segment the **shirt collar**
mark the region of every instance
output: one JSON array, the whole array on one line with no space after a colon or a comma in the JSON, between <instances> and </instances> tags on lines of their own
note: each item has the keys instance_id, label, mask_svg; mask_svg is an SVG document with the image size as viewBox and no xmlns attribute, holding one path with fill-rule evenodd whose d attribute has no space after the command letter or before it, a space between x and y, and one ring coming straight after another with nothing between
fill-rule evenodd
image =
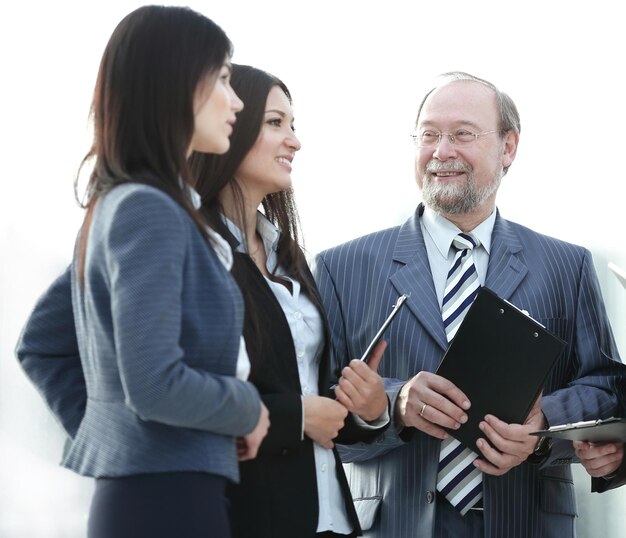
<instances>
[{"instance_id":1,"label":"shirt collar","mask_svg":"<svg viewBox=\"0 0 626 538\"><path fill-rule=\"evenodd\" d=\"M263 241L266 255L277 251L279 237L280 233L277 227L271 222L267 218L263 213L257 210L257 224L256 229ZM238 244L235 249L238 252L246 253L246 249L244 240L243 233L235 223L223 214L222 217L229 231L236 240Z\"/></svg>"},{"instance_id":2,"label":"shirt collar","mask_svg":"<svg viewBox=\"0 0 626 538\"><path fill-rule=\"evenodd\" d=\"M228 270L232 269L233 259L232 251L228 242L220 235L207 225L206 230L212 242L212 245L219 259L226 269ZM195 210L199 210L201 207L201 197L197 191L189 185L183 182L181 177L180 181L185 194Z\"/></svg>"},{"instance_id":3,"label":"shirt collar","mask_svg":"<svg viewBox=\"0 0 626 538\"><path fill-rule=\"evenodd\" d=\"M462 231L450 221L433 210L426 206L422 216L422 221L425 229L432 239L442 257L447 259L453 239ZM491 238L496 216L495 207L490 216L469 232L472 236L479 240L481 245L489 255L490 252Z\"/></svg>"},{"instance_id":4,"label":"shirt collar","mask_svg":"<svg viewBox=\"0 0 626 538\"><path fill-rule=\"evenodd\" d=\"M199 210L202 204L200 195L193 187L188 184L179 176L178 178L179 184L182 188L185 195L194 208L194 209Z\"/></svg>"}]
</instances>

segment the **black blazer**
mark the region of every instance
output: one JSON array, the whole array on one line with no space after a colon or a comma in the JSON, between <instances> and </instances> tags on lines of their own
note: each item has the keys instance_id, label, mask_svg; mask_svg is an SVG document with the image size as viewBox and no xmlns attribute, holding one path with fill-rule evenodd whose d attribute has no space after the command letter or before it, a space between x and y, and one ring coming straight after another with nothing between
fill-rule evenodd
<instances>
[{"instance_id":1,"label":"black blazer","mask_svg":"<svg viewBox=\"0 0 626 538\"><path fill-rule=\"evenodd\" d=\"M245 303L244 335L251 364L250 380L258 389L270 415L271 426L256 458L240 464L240 484L229 487L233 538L312 538L316 533L319 511L313 443L306 435L302 440L302 414L301 389L294 346L289 325L280 304L263 276L249 256L235 252L232 273L242 290ZM335 455L337 474L349 519L357 536L362 534L344 471L336 449L332 449ZM342 444L375 438L381 431L362 431L349 418L340 435ZM326 327L326 343L320 364L319 377L319 395L331 396L330 383L328 332ZM314 303L321 304L311 275L307 268L307 277L315 289ZM320 308L325 327L327 319Z\"/></svg>"}]
</instances>

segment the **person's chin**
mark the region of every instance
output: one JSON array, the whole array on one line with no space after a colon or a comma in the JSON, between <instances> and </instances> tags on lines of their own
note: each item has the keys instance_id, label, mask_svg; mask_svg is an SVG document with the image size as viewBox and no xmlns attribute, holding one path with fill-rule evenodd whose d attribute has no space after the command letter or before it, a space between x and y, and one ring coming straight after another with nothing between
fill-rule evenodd
<instances>
[{"instance_id":1,"label":"person's chin","mask_svg":"<svg viewBox=\"0 0 626 538\"><path fill-rule=\"evenodd\" d=\"M209 153L222 154L226 153L230 148L230 141L228 137L227 136L223 139L215 142L214 147Z\"/></svg>"}]
</instances>

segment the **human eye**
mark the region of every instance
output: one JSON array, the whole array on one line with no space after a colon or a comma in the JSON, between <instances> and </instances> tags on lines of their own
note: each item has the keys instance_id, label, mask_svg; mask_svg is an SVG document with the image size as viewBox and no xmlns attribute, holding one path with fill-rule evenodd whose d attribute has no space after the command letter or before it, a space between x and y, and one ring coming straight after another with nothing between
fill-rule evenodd
<instances>
[{"instance_id":1,"label":"human eye","mask_svg":"<svg viewBox=\"0 0 626 538\"><path fill-rule=\"evenodd\" d=\"M455 140L461 143L469 143L475 141L475 134L467 129L457 129L453 134Z\"/></svg>"},{"instance_id":2,"label":"human eye","mask_svg":"<svg viewBox=\"0 0 626 538\"><path fill-rule=\"evenodd\" d=\"M432 130L426 130L421 133L419 138L420 138L421 145L426 146L435 145L439 137L439 133Z\"/></svg>"},{"instance_id":3,"label":"human eye","mask_svg":"<svg viewBox=\"0 0 626 538\"><path fill-rule=\"evenodd\" d=\"M219 79L224 82L226 83L230 83L230 82L232 71L229 65L223 65L220 70L219 75Z\"/></svg>"},{"instance_id":4,"label":"human eye","mask_svg":"<svg viewBox=\"0 0 626 538\"><path fill-rule=\"evenodd\" d=\"M270 118L265 122L269 125L276 127L281 127L282 123L282 119L278 117L274 118Z\"/></svg>"}]
</instances>

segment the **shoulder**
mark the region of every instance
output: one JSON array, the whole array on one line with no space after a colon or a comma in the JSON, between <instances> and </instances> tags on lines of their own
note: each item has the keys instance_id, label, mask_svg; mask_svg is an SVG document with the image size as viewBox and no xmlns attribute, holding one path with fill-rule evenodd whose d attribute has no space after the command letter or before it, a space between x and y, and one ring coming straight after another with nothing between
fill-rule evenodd
<instances>
[{"instance_id":1,"label":"shoulder","mask_svg":"<svg viewBox=\"0 0 626 538\"><path fill-rule=\"evenodd\" d=\"M330 259L347 255L353 256L362 253L368 253L379 249L383 246L387 246L396 239L402 226L395 226L367 234L323 250L319 252L318 257L325 259Z\"/></svg>"},{"instance_id":2,"label":"shoulder","mask_svg":"<svg viewBox=\"0 0 626 538\"><path fill-rule=\"evenodd\" d=\"M554 253L561 253L580 258L586 257L590 256L590 251L585 247L548 235L538 232L526 226L502 218L498 218L494 230L494 235L498 234L505 238L515 236L519 239L524 248L530 248L541 249L545 254Z\"/></svg>"},{"instance_id":3,"label":"shoulder","mask_svg":"<svg viewBox=\"0 0 626 538\"><path fill-rule=\"evenodd\" d=\"M111 228L121 230L131 229L134 231L156 229L179 229L191 224L191 220L181 206L166 193L154 187L137 183L130 183L118 186L103 196L97 207L94 216L105 229Z\"/></svg>"},{"instance_id":4,"label":"shoulder","mask_svg":"<svg viewBox=\"0 0 626 538\"><path fill-rule=\"evenodd\" d=\"M154 187L135 183L117 186L103 196L96 206L90 227L88 243L93 259L98 260L102 256L111 263L124 263L132 265L149 260L164 264L174 259L177 266L182 259L183 254L192 244L188 241L194 238L195 225L184 209L167 194Z\"/></svg>"},{"instance_id":5,"label":"shoulder","mask_svg":"<svg viewBox=\"0 0 626 538\"><path fill-rule=\"evenodd\" d=\"M105 211L134 210L137 212L158 210L162 210L179 213L184 211L172 197L157 188L148 185L137 183L128 183L116 187L106 194L102 199L100 204Z\"/></svg>"}]
</instances>

